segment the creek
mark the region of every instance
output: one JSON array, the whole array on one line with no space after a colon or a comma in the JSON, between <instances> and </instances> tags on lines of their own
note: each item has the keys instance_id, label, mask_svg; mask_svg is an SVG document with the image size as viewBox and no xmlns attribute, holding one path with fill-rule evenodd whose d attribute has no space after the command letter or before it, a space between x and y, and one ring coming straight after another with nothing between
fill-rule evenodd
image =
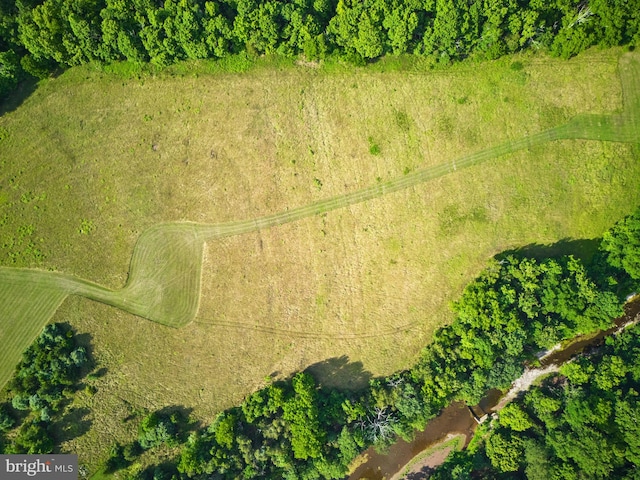
<instances>
[{"instance_id":1,"label":"creek","mask_svg":"<svg viewBox=\"0 0 640 480\"><path fill-rule=\"evenodd\" d=\"M348 480L387 480L399 472L415 457L428 448L445 440L450 435L465 434L467 444L472 437L479 419L484 419L485 415L497 412L517 396L521 392L529 388L532 382L539 377L555 370L578 355L592 351L602 345L606 337L617 334L640 320L640 295L634 298L625 305L625 314L615 320L615 326L599 333L575 338L564 348L554 348L540 358L540 368L527 368L521 377L514 382L511 389L507 393L496 390L489 391L477 406L469 407L461 402L454 402L440 412L438 416L429 421L424 429L416 434L411 443L400 439L388 448L387 453L378 453L372 446L362 454L366 460L357 467L348 478Z\"/></svg>"}]
</instances>

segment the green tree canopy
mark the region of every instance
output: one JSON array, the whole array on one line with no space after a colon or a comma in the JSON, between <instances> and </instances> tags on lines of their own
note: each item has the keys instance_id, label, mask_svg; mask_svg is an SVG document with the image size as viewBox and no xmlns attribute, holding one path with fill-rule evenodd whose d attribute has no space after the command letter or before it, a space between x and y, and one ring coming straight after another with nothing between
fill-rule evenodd
<instances>
[{"instance_id":1,"label":"green tree canopy","mask_svg":"<svg viewBox=\"0 0 640 480\"><path fill-rule=\"evenodd\" d=\"M607 262L612 266L622 270L635 280L640 280L640 208L635 213L631 214L615 224L612 228L603 234L603 239L600 248L605 254Z\"/></svg>"}]
</instances>

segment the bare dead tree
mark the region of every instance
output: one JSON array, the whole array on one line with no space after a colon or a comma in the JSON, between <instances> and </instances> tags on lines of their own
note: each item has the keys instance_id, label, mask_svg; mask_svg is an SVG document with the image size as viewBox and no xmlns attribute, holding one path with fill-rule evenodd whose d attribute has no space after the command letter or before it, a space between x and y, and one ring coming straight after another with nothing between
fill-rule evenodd
<instances>
[{"instance_id":1,"label":"bare dead tree","mask_svg":"<svg viewBox=\"0 0 640 480\"><path fill-rule=\"evenodd\" d=\"M567 28L572 28L576 25L580 25L589 21L590 17L594 15L593 11L590 8L586 3L581 4L576 17Z\"/></svg>"},{"instance_id":2,"label":"bare dead tree","mask_svg":"<svg viewBox=\"0 0 640 480\"><path fill-rule=\"evenodd\" d=\"M404 381L403 377L397 376L396 377L392 377L388 379L387 380L387 385L391 388L395 388L402 384Z\"/></svg>"},{"instance_id":3,"label":"bare dead tree","mask_svg":"<svg viewBox=\"0 0 640 480\"><path fill-rule=\"evenodd\" d=\"M371 441L375 443L379 440L382 440L390 437L393 433L393 425L396 420L392 412L388 411L386 406L385 408L376 407L367 417L364 421L363 419L364 425L365 433Z\"/></svg>"}]
</instances>

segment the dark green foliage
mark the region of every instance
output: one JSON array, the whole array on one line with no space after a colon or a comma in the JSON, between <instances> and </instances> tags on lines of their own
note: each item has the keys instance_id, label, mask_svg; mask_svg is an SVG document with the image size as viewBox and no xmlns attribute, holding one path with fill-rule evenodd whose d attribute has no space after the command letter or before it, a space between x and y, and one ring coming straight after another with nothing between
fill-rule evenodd
<instances>
[{"instance_id":1,"label":"dark green foliage","mask_svg":"<svg viewBox=\"0 0 640 480\"><path fill-rule=\"evenodd\" d=\"M500 472L514 472L519 470L524 452L524 440L519 436L511 432L503 433L498 431L491 434L487 440L486 445L486 451L487 455L491 460L493 466L497 468Z\"/></svg>"},{"instance_id":2,"label":"dark green foliage","mask_svg":"<svg viewBox=\"0 0 640 480\"><path fill-rule=\"evenodd\" d=\"M454 396L472 404L477 402L488 388L506 388L523 371L522 362L537 351L551 346L561 340L608 327L612 319L622 314L621 304L612 293L600 290L588 277L583 266L574 257L565 257L558 260L548 259L539 262L533 259L509 257L494 264L465 289L461 298L453 307L458 317L453 324L440 330L433 345L424 352L422 361L413 370L424 379L421 389L427 398L444 400Z\"/></svg>"},{"instance_id":3,"label":"dark green foliage","mask_svg":"<svg viewBox=\"0 0 640 480\"><path fill-rule=\"evenodd\" d=\"M491 59L526 48L548 49L552 54L567 57L574 55L595 44L606 46L635 43L640 39L640 2L636 0L594 0L589 3L563 0L545 2L530 0L463 1L459 0L314 0L169 0L162 2L151 0L48 0L33 2L7 0L0 3L0 53L0 90L0 95L14 87L22 69L41 79L58 66L64 67L94 61L127 60L165 66L184 59L218 58L245 51L250 56L275 53L287 56L305 55L311 61L334 55L357 64L389 53L431 55L442 63L470 56Z\"/></svg>"},{"instance_id":4,"label":"dark green foliage","mask_svg":"<svg viewBox=\"0 0 640 480\"><path fill-rule=\"evenodd\" d=\"M309 374L300 373L293 378L292 383L294 395L282 405L283 409L283 418L288 422L291 433L291 444L294 456L298 459L316 458L321 455L321 447L325 440L326 432L320 428L318 404L318 396L315 382Z\"/></svg>"},{"instance_id":5,"label":"dark green foliage","mask_svg":"<svg viewBox=\"0 0 640 480\"><path fill-rule=\"evenodd\" d=\"M88 364L86 349L76 344L73 332L59 324L51 324L46 326L41 334L31 346L24 352L22 361L17 367L16 372L10 384L10 388L14 393L12 404L17 410L31 410L37 412L45 411L46 416L57 411L66 394L72 392L74 383L78 379L81 369Z\"/></svg>"},{"instance_id":6,"label":"dark green foliage","mask_svg":"<svg viewBox=\"0 0 640 480\"><path fill-rule=\"evenodd\" d=\"M621 299L640 289L640 230L640 207L632 214L619 221L609 230L603 234L603 238L590 266L590 272L601 288L613 290Z\"/></svg>"},{"instance_id":7,"label":"dark green foliage","mask_svg":"<svg viewBox=\"0 0 640 480\"><path fill-rule=\"evenodd\" d=\"M433 480L464 480L472 478L471 474L477 465L474 465L475 458L464 451L461 452L453 452L442 465L438 467L434 473L429 478Z\"/></svg>"},{"instance_id":8,"label":"dark green foliage","mask_svg":"<svg viewBox=\"0 0 640 480\"><path fill-rule=\"evenodd\" d=\"M127 444L122 448L122 456L126 462L132 462L141 454L143 450L139 442L135 441Z\"/></svg>"},{"instance_id":9,"label":"dark green foliage","mask_svg":"<svg viewBox=\"0 0 640 480\"><path fill-rule=\"evenodd\" d=\"M538 479L559 478L631 478L640 464L640 402L638 392L640 388L640 361L637 353L640 349L640 329L636 326L617 336L609 337L604 347L589 356L563 367L560 374L548 378L542 386L533 388L521 400L504 408L477 451L458 453L457 464L466 465L467 476L480 475L484 478L496 477L503 472L518 472L518 478ZM440 468L443 473L451 471L452 461ZM434 478L447 478L438 474Z\"/></svg>"},{"instance_id":10,"label":"dark green foliage","mask_svg":"<svg viewBox=\"0 0 640 480\"><path fill-rule=\"evenodd\" d=\"M0 51L0 99L4 97L16 87L20 79L21 79L22 71L19 58L13 50L7 51Z\"/></svg>"},{"instance_id":11,"label":"dark green foliage","mask_svg":"<svg viewBox=\"0 0 640 480\"><path fill-rule=\"evenodd\" d=\"M167 468L163 466L154 467L150 478L153 480L171 480L175 472L171 469Z\"/></svg>"},{"instance_id":12,"label":"dark green foliage","mask_svg":"<svg viewBox=\"0 0 640 480\"><path fill-rule=\"evenodd\" d=\"M144 451L162 446L174 447L183 441L183 431L187 424L186 419L177 411L169 413L165 410L151 413L143 418L138 429L138 440L124 445L116 443L112 446L107 460L104 465L104 472L109 473L124 469L133 464ZM127 472L124 478L129 478L133 473L134 477L146 480L153 479L171 478L175 467L168 468L157 466L143 471Z\"/></svg>"},{"instance_id":13,"label":"dark green foliage","mask_svg":"<svg viewBox=\"0 0 640 480\"><path fill-rule=\"evenodd\" d=\"M137 441L123 445L116 443L111 447L108 458L105 464L105 472L110 473L126 468L139 457L143 450L140 444Z\"/></svg>"},{"instance_id":14,"label":"dark green foliage","mask_svg":"<svg viewBox=\"0 0 640 480\"><path fill-rule=\"evenodd\" d=\"M272 384L248 397L240 408L232 409L221 414L209 428L191 435L181 454L178 470L189 477L216 472L223 478L340 478L346 474L348 464L364 444L356 438L345 424L346 420L342 407L345 397L337 391L327 392L320 390L311 376L306 373L299 373L288 382Z\"/></svg>"},{"instance_id":15,"label":"dark green foliage","mask_svg":"<svg viewBox=\"0 0 640 480\"><path fill-rule=\"evenodd\" d=\"M7 403L2 403L4 404L0 404L0 432L9 431L15 424L15 419L12 414L10 407Z\"/></svg>"},{"instance_id":16,"label":"dark green foliage","mask_svg":"<svg viewBox=\"0 0 640 480\"><path fill-rule=\"evenodd\" d=\"M163 444L173 446L177 443L177 439L179 432L178 426L179 420L176 414L170 416L166 415L161 415L157 413L152 413L143 419L139 429L138 443L144 450L156 447Z\"/></svg>"},{"instance_id":17,"label":"dark green foliage","mask_svg":"<svg viewBox=\"0 0 640 480\"><path fill-rule=\"evenodd\" d=\"M53 450L55 442L55 421L64 420L63 407L72 396L78 385L78 381L89 363L87 353L84 347L78 345L73 331L62 324L50 324L45 327L40 335L24 353L21 361L8 385L7 402L0 405L0 432L9 431L7 443L4 448L7 453L48 453Z\"/></svg>"},{"instance_id":18,"label":"dark green foliage","mask_svg":"<svg viewBox=\"0 0 640 480\"><path fill-rule=\"evenodd\" d=\"M106 473L111 473L126 467L130 464L124 456L124 450L123 446L116 442L111 448L109 455L109 457L106 462L105 469Z\"/></svg>"},{"instance_id":19,"label":"dark green foliage","mask_svg":"<svg viewBox=\"0 0 640 480\"><path fill-rule=\"evenodd\" d=\"M478 451L461 453L443 466L434 478L453 478L456 468L468 478L476 474L486 478L497 477L508 472L518 472L518 478L540 479L557 478L635 478L640 461L640 403L639 399L640 383L640 328L636 326L619 335L607 338L605 346L588 357L582 357L561 367L561 374L548 379L543 386L529 391L521 402L506 407L501 413L496 427L491 431ZM626 294L640 277L640 209L617 223L605 233L592 270L597 275L600 284ZM613 313L620 306L607 291L602 298L590 296L596 291L580 270L567 262L567 268L577 275L569 282L562 280L562 284L572 283L594 301L585 311ZM568 312L567 319L575 317L570 313L575 296L569 302L556 281L556 285L539 302L518 302L525 306L528 317L535 310L529 306L543 307L548 313L552 310ZM565 307L549 309L543 305L549 300ZM596 325L600 321L590 315L586 325Z\"/></svg>"},{"instance_id":20,"label":"dark green foliage","mask_svg":"<svg viewBox=\"0 0 640 480\"><path fill-rule=\"evenodd\" d=\"M576 55L590 46L596 43L596 38L593 32L587 27L580 25L576 25L571 27L560 30L550 47L550 51L552 55L561 57L567 59Z\"/></svg>"},{"instance_id":21,"label":"dark green foliage","mask_svg":"<svg viewBox=\"0 0 640 480\"><path fill-rule=\"evenodd\" d=\"M29 397L24 395L18 394L17 394L13 396L12 401L12 405L14 409L19 410L29 410L30 406Z\"/></svg>"},{"instance_id":22,"label":"dark green foliage","mask_svg":"<svg viewBox=\"0 0 640 480\"><path fill-rule=\"evenodd\" d=\"M622 221L617 222L615 226L604 234L600 249L604 254L607 262L610 266L622 271L635 280L640 280L640 208L635 213L626 217Z\"/></svg>"},{"instance_id":23,"label":"dark green foliage","mask_svg":"<svg viewBox=\"0 0 640 480\"><path fill-rule=\"evenodd\" d=\"M605 46L609 46L618 45L622 43L635 42L639 39L640 27L640 17L638 14L638 6L636 3L623 0L591 0L588 5L598 20L596 28L598 29L598 36L601 38L600 43Z\"/></svg>"},{"instance_id":24,"label":"dark green foliage","mask_svg":"<svg viewBox=\"0 0 640 480\"><path fill-rule=\"evenodd\" d=\"M13 440L11 444L6 447L6 453L17 454L41 454L52 453L55 442L48 430L48 424L44 422L39 422L34 420L26 422L22 425L17 435Z\"/></svg>"}]
</instances>

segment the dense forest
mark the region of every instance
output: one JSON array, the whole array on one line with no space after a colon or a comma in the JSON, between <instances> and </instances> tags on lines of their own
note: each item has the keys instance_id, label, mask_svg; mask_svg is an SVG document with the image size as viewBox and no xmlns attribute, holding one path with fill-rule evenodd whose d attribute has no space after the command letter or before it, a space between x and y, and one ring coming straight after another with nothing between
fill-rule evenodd
<instances>
[{"instance_id":1,"label":"dense forest","mask_svg":"<svg viewBox=\"0 0 640 480\"><path fill-rule=\"evenodd\" d=\"M541 386L531 389L520 399L504 408L498 418L476 435L478 439L465 451L456 453L432 478L439 480L449 480L453 478L548 479L576 480L581 479L637 479L640 460L640 327L636 325L617 336L608 337L602 348L588 356L583 356L561 368L560 372L545 379Z\"/></svg>"},{"instance_id":2,"label":"dense forest","mask_svg":"<svg viewBox=\"0 0 640 480\"><path fill-rule=\"evenodd\" d=\"M333 56L359 63L388 54L410 54L428 56L439 63L469 57L489 59L528 48L545 50L554 55L569 57L593 45L637 44L640 36L640 0L303 0L0 0L0 97L9 93L26 74L43 78L58 69L93 61L104 62L126 60L163 66L185 59L221 58L232 54L303 56L309 61Z\"/></svg>"},{"instance_id":3,"label":"dense forest","mask_svg":"<svg viewBox=\"0 0 640 480\"><path fill-rule=\"evenodd\" d=\"M610 327L614 318L621 315L625 295L640 286L640 210L625 218L604 234L599 250L588 268L572 256L544 260L514 256L492 261L485 271L465 289L460 299L454 303L455 321L439 330L413 367L385 378L372 379L368 388L358 393L322 388L308 372L297 373L290 380L273 382L246 398L242 404L220 413L211 424L194 430L182 419L168 413L148 415L141 422L138 439L127 445L115 444L104 467L126 480L271 478L276 479L343 479L354 457L370 445L384 447L399 437L408 438L454 399L474 404L491 388L505 389L523 372L525 362L536 362L536 353L565 339ZM483 444L486 448L456 455L440 478L457 478L455 472L483 471L534 471L542 461L552 478L605 478L596 476L563 477L567 469L609 473L627 471L636 457L635 424L625 427L635 413L640 368L635 353L640 341L640 330L634 332L611 340L598 365L588 357L568 365L542 389L531 391L522 404L514 404L503 410L497 427ZM175 460L143 469L136 456L162 445L174 446ZM588 465L573 457L580 452L585 463L591 458L609 460ZM602 428L590 436L594 427Z\"/></svg>"}]
</instances>

